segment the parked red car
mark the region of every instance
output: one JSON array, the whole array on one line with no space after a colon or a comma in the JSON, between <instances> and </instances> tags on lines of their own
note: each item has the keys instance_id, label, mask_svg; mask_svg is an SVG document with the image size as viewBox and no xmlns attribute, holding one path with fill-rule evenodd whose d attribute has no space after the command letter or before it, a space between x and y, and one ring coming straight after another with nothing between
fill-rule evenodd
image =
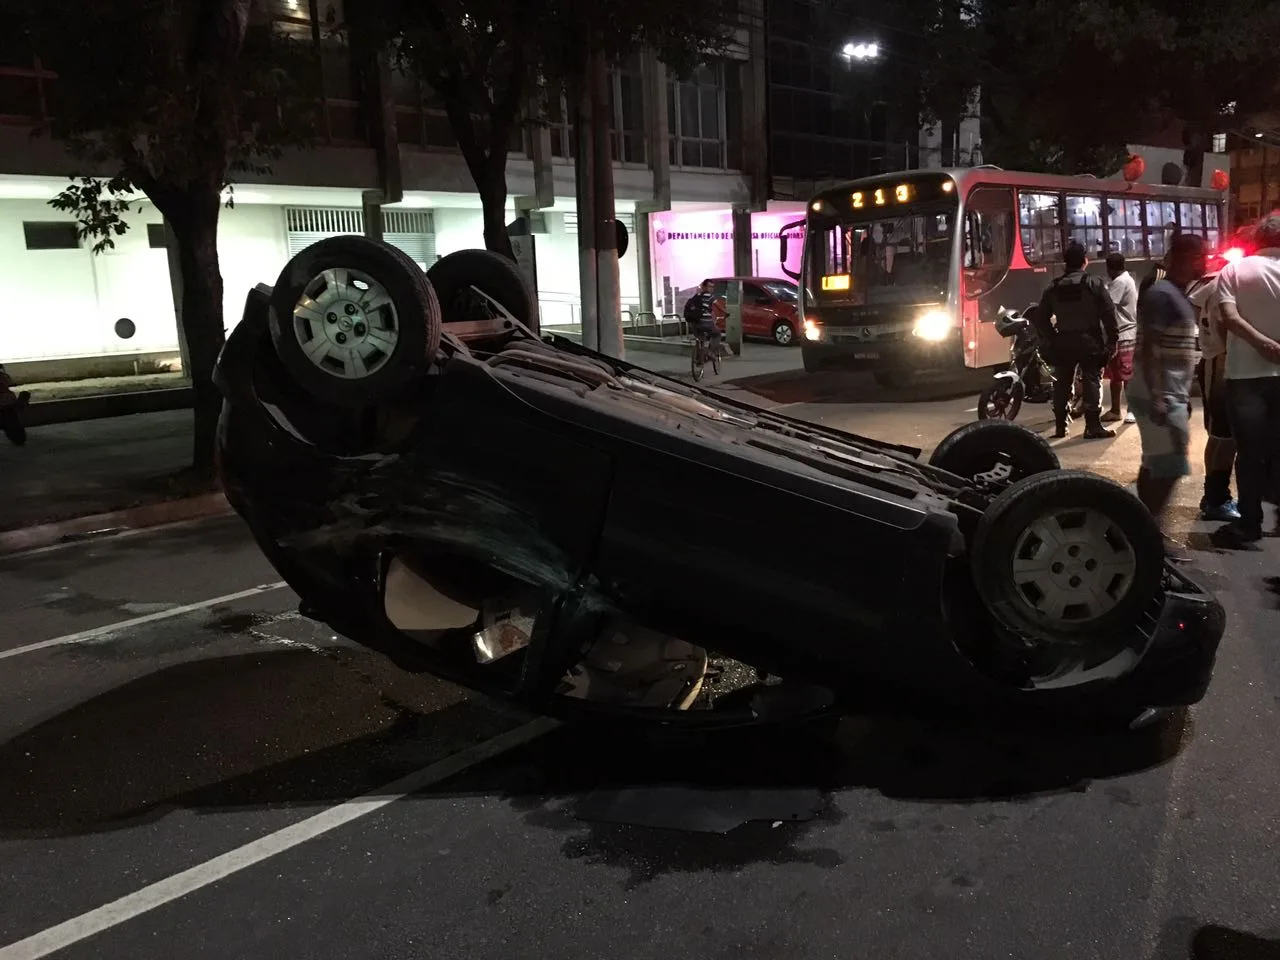
<instances>
[{"instance_id":1,"label":"parked red car","mask_svg":"<svg viewBox=\"0 0 1280 960\"><path fill-rule=\"evenodd\" d=\"M760 277L733 277L729 278L712 278L715 301L713 308L717 324L723 331L730 284L739 284L739 289L744 337L768 339L779 345L788 346L795 344L801 327L798 317L798 287L791 280Z\"/></svg>"}]
</instances>

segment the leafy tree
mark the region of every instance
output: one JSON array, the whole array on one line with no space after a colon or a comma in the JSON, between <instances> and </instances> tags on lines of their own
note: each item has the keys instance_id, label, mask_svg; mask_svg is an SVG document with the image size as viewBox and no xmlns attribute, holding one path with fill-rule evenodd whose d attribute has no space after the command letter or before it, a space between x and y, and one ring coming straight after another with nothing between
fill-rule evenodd
<instances>
[{"instance_id":1,"label":"leafy tree","mask_svg":"<svg viewBox=\"0 0 1280 960\"><path fill-rule=\"evenodd\" d=\"M685 71L703 58L723 50L730 41L729 0L651 0L646 4L627 0L530 0L514 4L508 0L364 0L348 5L345 29L354 43L391 44L400 68L424 81L441 97L453 133L482 200L485 244L489 249L512 255L505 214L507 156L519 130L523 111L550 90L580 89L585 79L588 51L600 51L613 64L643 46L652 46L669 65Z\"/></svg>"},{"instance_id":2,"label":"leafy tree","mask_svg":"<svg viewBox=\"0 0 1280 960\"><path fill-rule=\"evenodd\" d=\"M284 146L302 145L309 127L307 106L292 99L294 78L310 76L309 62L299 46L276 33L265 18L255 17L253 0L122 0L86 5L76 0L36 0L25 6L34 46L48 67L57 73L55 120L51 131L83 165L83 172L51 204L78 217L82 234L100 253L129 228L125 215L148 199L171 225L181 270L181 320L194 398L193 470L198 477L212 474L215 432L220 403L211 375L224 336L223 287L216 247L223 193L236 173L263 172Z\"/></svg>"},{"instance_id":3,"label":"leafy tree","mask_svg":"<svg viewBox=\"0 0 1280 960\"><path fill-rule=\"evenodd\" d=\"M1210 5L1184 0L1088 0L1066 5L1045 0L1015 0L1007 3L983 3L978 12L983 45L983 107L987 155L1001 165L1068 173L1112 174L1121 164L1127 145L1179 122L1186 126L1188 178L1199 183L1204 147L1229 102L1274 102L1276 87L1270 39L1280 27L1280 7L1262 0L1228 0Z\"/></svg>"}]
</instances>

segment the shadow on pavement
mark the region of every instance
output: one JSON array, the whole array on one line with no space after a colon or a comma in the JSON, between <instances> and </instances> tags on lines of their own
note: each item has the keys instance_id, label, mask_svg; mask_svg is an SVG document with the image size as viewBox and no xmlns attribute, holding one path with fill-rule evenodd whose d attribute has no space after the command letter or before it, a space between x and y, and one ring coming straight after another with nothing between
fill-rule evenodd
<instances>
[{"instance_id":1,"label":"shadow on pavement","mask_svg":"<svg viewBox=\"0 0 1280 960\"><path fill-rule=\"evenodd\" d=\"M1280 940L1259 937L1215 925L1208 925L1199 929L1193 937L1190 952L1190 960L1280 960Z\"/></svg>"},{"instance_id":2,"label":"shadow on pavement","mask_svg":"<svg viewBox=\"0 0 1280 960\"><path fill-rule=\"evenodd\" d=\"M990 376L940 379L922 378L917 382L901 388L882 387L868 374L856 373L824 372L812 374L788 372L783 374L742 378L729 382L734 386L777 403L907 403L926 402L970 396L976 401L978 394L990 380Z\"/></svg>"},{"instance_id":3,"label":"shadow on pavement","mask_svg":"<svg viewBox=\"0 0 1280 960\"><path fill-rule=\"evenodd\" d=\"M456 687L398 672L371 655L344 650L324 655L302 649L195 661L163 669L79 704L0 745L0 837L75 834L117 829L177 808L222 809L299 803L325 805L339 803L519 724L520 720L468 701Z\"/></svg>"},{"instance_id":4,"label":"shadow on pavement","mask_svg":"<svg viewBox=\"0 0 1280 960\"><path fill-rule=\"evenodd\" d=\"M532 826L566 831L565 856L625 864L635 884L672 870L720 869L760 861L838 866L841 854L796 846L815 817L828 824L844 818L837 796L868 789L892 798L941 803L1026 802L1051 794L1087 792L1092 782L1156 766L1172 758L1190 733L1185 715L1165 725L1116 737L1053 735L903 718L845 718L837 728L741 731L655 745L606 733L564 728L425 791L424 796L500 796ZM84 702L0 745L0 775L9 788L0 800L0 837L67 835L119 829L178 808L203 812L300 804L330 806L375 788L518 724L519 719L468 700L455 688L402 673L384 673L380 661L345 651L335 654L294 651L206 660L167 668ZM869 825L882 833L900 829L892 819ZM1108 787L1113 802L1126 803L1126 790ZM680 829L685 840L672 845L670 828ZM335 669L334 657L352 658Z\"/></svg>"}]
</instances>

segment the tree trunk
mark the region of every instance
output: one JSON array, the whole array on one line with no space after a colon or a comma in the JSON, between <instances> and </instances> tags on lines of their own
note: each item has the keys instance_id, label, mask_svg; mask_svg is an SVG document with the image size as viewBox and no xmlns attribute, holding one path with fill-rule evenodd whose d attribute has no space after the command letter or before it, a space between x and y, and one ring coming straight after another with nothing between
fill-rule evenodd
<instances>
[{"instance_id":1,"label":"tree trunk","mask_svg":"<svg viewBox=\"0 0 1280 960\"><path fill-rule=\"evenodd\" d=\"M221 398L212 378L216 361L224 340L223 287L217 248L218 223L221 201L219 191L194 189L174 199L162 209L172 225L177 240L182 282L182 324L189 357L188 375L192 384L194 424L192 469L197 479L213 476L217 424L221 408Z\"/></svg>"},{"instance_id":2,"label":"tree trunk","mask_svg":"<svg viewBox=\"0 0 1280 960\"><path fill-rule=\"evenodd\" d=\"M514 261L515 257L507 227L506 214L507 189L504 164L497 170L487 169L484 178L488 182L477 182L483 206L483 229L486 249L503 254Z\"/></svg>"}]
</instances>

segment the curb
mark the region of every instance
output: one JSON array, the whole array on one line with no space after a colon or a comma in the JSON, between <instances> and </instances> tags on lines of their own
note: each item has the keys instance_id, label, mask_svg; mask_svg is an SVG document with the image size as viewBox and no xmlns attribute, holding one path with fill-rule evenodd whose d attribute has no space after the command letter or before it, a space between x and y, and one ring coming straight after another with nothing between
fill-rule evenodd
<instances>
[{"instance_id":1,"label":"curb","mask_svg":"<svg viewBox=\"0 0 1280 960\"><path fill-rule=\"evenodd\" d=\"M126 416L139 413L151 413L187 409L192 405L191 390L188 386L122 393L99 394L57 399L31 401L24 415L24 422L30 427Z\"/></svg>"},{"instance_id":2,"label":"curb","mask_svg":"<svg viewBox=\"0 0 1280 960\"><path fill-rule=\"evenodd\" d=\"M232 510L223 493L215 492L194 497L148 504L116 511L58 521L0 532L0 555L9 554L191 520L231 514Z\"/></svg>"}]
</instances>

